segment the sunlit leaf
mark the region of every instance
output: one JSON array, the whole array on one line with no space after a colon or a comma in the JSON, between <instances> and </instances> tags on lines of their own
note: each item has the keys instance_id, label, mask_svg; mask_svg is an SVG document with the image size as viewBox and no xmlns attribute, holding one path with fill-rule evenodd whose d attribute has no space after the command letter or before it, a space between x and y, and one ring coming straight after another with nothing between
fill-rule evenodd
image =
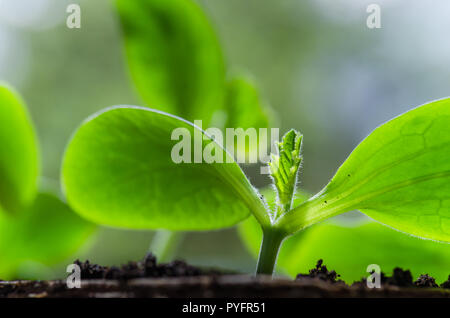
<instances>
[{"instance_id":1,"label":"sunlit leaf","mask_svg":"<svg viewBox=\"0 0 450 318\"><path fill-rule=\"evenodd\" d=\"M194 125L175 116L146 108L130 107L114 107L100 113L81 125L68 145L63 164L63 183L68 201L75 211L94 222L118 227L181 230L205 230L232 226L247 217L250 210L264 225L269 221L264 205L240 168L226 152ZM211 149L224 163L205 163L205 156L202 157L202 149L208 153ZM171 155L187 154L184 163ZM200 159L203 163L195 162Z\"/></svg>"},{"instance_id":2,"label":"sunlit leaf","mask_svg":"<svg viewBox=\"0 0 450 318\"><path fill-rule=\"evenodd\" d=\"M426 104L397 117L375 129L350 155L327 186L321 192L280 219L279 226L292 233L333 215L356 209L360 210L376 220L402 231L418 236L435 240L450 241L450 99L443 99Z\"/></svg>"}]
</instances>

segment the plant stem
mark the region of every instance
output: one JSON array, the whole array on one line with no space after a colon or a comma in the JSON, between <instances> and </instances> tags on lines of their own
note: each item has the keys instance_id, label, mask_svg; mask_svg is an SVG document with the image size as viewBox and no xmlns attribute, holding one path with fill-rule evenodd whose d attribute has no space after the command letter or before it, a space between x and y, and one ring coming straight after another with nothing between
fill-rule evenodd
<instances>
[{"instance_id":1,"label":"plant stem","mask_svg":"<svg viewBox=\"0 0 450 318\"><path fill-rule=\"evenodd\" d=\"M263 237L258 260L257 265L256 274L261 274L272 275L274 270L279 249L285 237L285 235L274 229L263 229Z\"/></svg>"},{"instance_id":2,"label":"plant stem","mask_svg":"<svg viewBox=\"0 0 450 318\"><path fill-rule=\"evenodd\" d=\"M159 262L167 262L172 258L184 236L184 233L180 232L171 231L163 230L158 230L155 234L150 244L149 251L153 253L157 258Z\"/></svg>"}]
</instances>

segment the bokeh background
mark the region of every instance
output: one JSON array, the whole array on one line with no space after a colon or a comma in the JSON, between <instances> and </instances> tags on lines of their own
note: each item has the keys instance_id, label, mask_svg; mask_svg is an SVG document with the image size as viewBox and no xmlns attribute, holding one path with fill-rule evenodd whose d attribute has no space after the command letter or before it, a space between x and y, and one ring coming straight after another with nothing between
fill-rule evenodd
<instances>
[{"instance_id":1,"label":"bokeh background","mask_svg":"<svg viewBox=\"0 0 450 318\"><path fill-rule=\"evenodd\" d=\"M304 162L301 174L301 187L312 192L320 190L354 147L377 126L396 115L425 102L450 95L450 1L436 0L431 4L422 0L380 0L376 1L352 0L198 0L211 20L220 38L229 67L250 71L259 83L263 94L279 116L281 133L293 127L304 133ZM107 106L119 104L143 105L135 91L127 69L119 23L112 1L104 0L0 0L0 78L14 85L25 98L37 128L42 148L43 176L58 180L63 149L71 134L85 117ZM256 264L240 242L235 229L188 234L176 256L195 264L223 267L251 272ZM153 233L144 231L130 231L102 228L75 257L107 265L140 259L146 253ZM80 3L82 19L81 29L66 28L66 8L69 3ZM366 8L371 2L381 5L381 29L367 29L366 24ZM268 177L258 175L259 169L248 169L249 177L259 187L269 183ZM69 261L57 267L59 277Z\"/></svg>"}]
</instances>

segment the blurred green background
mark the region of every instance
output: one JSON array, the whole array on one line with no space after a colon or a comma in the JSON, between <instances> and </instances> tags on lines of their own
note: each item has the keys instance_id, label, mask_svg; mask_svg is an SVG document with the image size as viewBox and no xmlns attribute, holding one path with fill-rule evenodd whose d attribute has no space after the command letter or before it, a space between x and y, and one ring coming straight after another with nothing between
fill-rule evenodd
<instances>
[{"instance_id":1,"label":"blurred green background","mask_svg":"<svg viewBox=\"0 0 450 318\"><path fill-rule=\"evenodd\" d=\"M244 0L204 0L199 2L211 20L219 36L229 67L249 70L259 82L262 92L279 116L281 133L294 127L304 134L304 161L301 173L301 187L311 192L320 190L355 146L379 124L417 105L449 95L450 71L450 4L447 0L434 1L432 6L422 0L406 1L376 1L381 7L382 29L366 28L366 6L374 1L334 0ZM118 19L112 1L36 0L0 0L0 79L13 84L24 97L36 124L42 149L43 176L58 179L64 147L71 134L83 119L106 106L121 104L142 105L128 74ZM248 271L254 270L255 261L245 249L234 229L221 231L189 234L176 255L192 263ZM78 254L58 267L58 277L64 270L64 265L77 257L106 265L141 259L148 248L153 232L119 230L103 228ZM81 7L81 29L66 28L66 8L69 3L79 3ZM248 169L249 177L257 187L269 184L269 178L258 173L259 167Z\"/></svg>"}]
</instances>

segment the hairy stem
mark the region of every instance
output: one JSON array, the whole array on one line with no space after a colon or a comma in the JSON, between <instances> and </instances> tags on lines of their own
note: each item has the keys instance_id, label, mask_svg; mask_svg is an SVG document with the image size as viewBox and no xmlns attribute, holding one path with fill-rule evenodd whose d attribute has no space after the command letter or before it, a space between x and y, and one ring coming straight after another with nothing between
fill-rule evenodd
<instances>
[{"instance_id":1,"label":"hairy stem","mask_svg":"<svg viewBox=\"0 0 450 318\"><path fill-rule=\"evenodd\" d=\"M257 265L256 274L261 274L272 275L275 267L276 261L280 247L285 237L285 235L281 233L277 230L271 228L263 230L263 238L259 254Z\"/></svg>"}]
</instances>

